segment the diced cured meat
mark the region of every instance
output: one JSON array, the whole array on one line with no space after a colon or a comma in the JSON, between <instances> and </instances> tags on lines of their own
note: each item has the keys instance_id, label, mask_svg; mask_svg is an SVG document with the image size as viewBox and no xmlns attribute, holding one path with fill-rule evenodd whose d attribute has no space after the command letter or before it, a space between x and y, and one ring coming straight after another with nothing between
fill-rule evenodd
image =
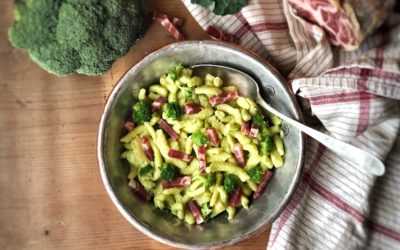
<instances>
[{"instance_id":1,"label":"diced cured meat","mask_svg":"<svg viewBox=\"0 0 400 250\"><path fill-rule=\"evenodd\" d=\"M175 150L171 149L170 149L168 153L168 156L172 158L178 159L186 162L191 162L193 160L193 156L180 151Z\"/></svg>"},{"instance_id":2,"label":"diced cured meat","mask_svg":"<svg viewBox=\"0 0 400 250\"><path fill-rule=\"evenodd\" d=\"M217 147L219 144L219 139L215 128L212 127L207 129L207 134L212 146Z\"/></svg>"},{"instance_id":3,"label":"diced cured meat","mask_svg":"<svg viewBox=\"0 0 400 250\"><path fill-rule=\"evenodd\" d=\"M205 147L206 146L202 145L198 147L198 154L199 164L199 168L201 173L205 173L206 171L206 160Z\"/></svg>"},{"instance_id":4,"label":"diced cured meat","mask_svg":"<svg viewBox=\"0 0 400 250\"><path fill-rule=\"evenodd\" d=\"M229 202L228 202L230 206L235 207L237 207L239 205L241 196L242 194L242 189L239 187L230 195Z\"/></svg>"},{"instance_id":5,"label":"diced cured meat","mask_svg":"<svg viewBox=\"0 0 400 250\"><path fill-rule=\"evenodd\" d=\"M175 132L171 126L166 123L168 122L166 122L162 119L160 119L158 123L159 123L160 127L174 140L177 140L179 137L179 135Z\"/></svg>"},{"instance_id":6,"label":"diced cured meat","mask_svg":"<svg viewBox=\"0 0 400 250\"><path fill-rule=\"evenodd\" d=\"M238 143L233 146L233 153L239 166L243 167L244 165L245 167L245 161L244 156L243 149L241 144Z\"/></svg>"},{"instance_id":7,"label":"diced cured meat","mask_svg":"<svg viewBox=\"0 0 400 250\"><path fill-rule=\"evenodd\" d=\"M195 219L196 223L196 224L200 224L204 222L204 218L203 217L200 209L196 201L195 200L191 200L187 202L189 203L188 204L189 208L191 211Z\"/></svg>"},{"instance_id":8,"label":"diced cured meat","mask_svg":"<svg viewBox=\"0 0 400 250\"><path fill-rule=\"evenodd\" d=\"M149 201L151 198L151 194L146 191L141 185L141 184L134 180L131 180L128 184L134 194L138 196L141 199L145 201Z\"/></svg>"},{"instance_id":9,"label":"diced cured meat","mask_svg":"<svg viewBox=\"0 0 400 250\"><path fill-rule=\"evenodd\" d=\"M256 199L260 197L264 190L266 186L273 174L273 172L269 171L267 171L264 175L262 180L257 187L257 188L253 195L253 199Z\"/></svg>"},{"instance_id":10,"label":"diced cured meat","mask_svg":"<svg viewBox=\"0 0 400 250\"><path fill-rule=\"evenodd\" d=\"M209 101L211 105L212 106L213 106L224 103L232 101L238 98L238 94L236 90L229 92L225 92L221 94L213 96L210 97Z\"/></svg>"},{"instance_id":11,"label":"diced cured meat","mask_svg":"<svg viewBox=\"0 0 400 250\"><path fill-rule=\"evenodd\" d=\"M130 131L134 129L134 123L131 121L126 121L124 125L127 130Z\"/></svg>"},{"instance_id":12,"label":"diced cured meat","mask_svg":"<svg viewBox=\"0 0 400 250\"><path fill-rule=\"evenodd\" d=\"M199 104L193 103L186 103L185 105L184 103L183 109L185 114L195 114L201 111L201 106Z\"/></svg>"},{"instance_id":13,"label":"diced cured meat","mask_svg":"<svg viewBox=\"0 0 400 250\"><path fill-rule=\"evenodd\" d=\"M396 0L315 0L289 0L290 5L296 10L298 15L322 27L326 32L329 39L332 44L343 48L348 51L356 50L364 40L366 36L370 34L381 25L387 15L394 7Z\"/></svg>"},{"instance_id":14,"label":"diced cured meat","mask_svg":"<svg viewBox=\"0 0 400 250\"><path fill-rule=\"evenodd\" d=\"M148 159L152 161L153 159L154 161L154 152L150 144L150 140L147 136L143 136L140 140L142 148Z\"/></svg>"},{"instance_id":15,"label":"diced cured meat","mask_svg":"<svg viewBox=\"0 0 400 250\"><path fill-rule=\"evenodd\" d=\"M249 136L254 137L256 137L259 131L259 130L258 126L257 126L253 124L252 123L251 128L249 134Z\"/></svg>"},{"instance_id":16,"label":"diced cured meat","mask_svg":"<svg viewBox=\"0 0 400 250\"><path fill-rule=\"evenodd\" d=\"M249 135L250 131L250 122L248 121L244 121L241 126L241 132L245 135Z\"/></svg>"},{"instance_id":17,"label":"diced cured meat","mask_svg":"<svg viewBox=\"0 0 400 250\"><path fill-rule=\"evenodd\" d=\"M171 181L163 181L161 184L163 189L174 188L179 188L186 187L190 186L191 182L191 177L187 176L183 177L178 177Z\"/></svg>"},{"instance_id":18,"label":"diced cured meat","mask_svg":"<svg viewBox=\"0 0 400 250\"><path fill-rule=\"evenodd\" d=\"M165 105L166 99L163 97L161 96L156 99L156 100L151 103L151 112L155 112L159 110L162 106L164 103Z\"/></svg>"}]
</instances>

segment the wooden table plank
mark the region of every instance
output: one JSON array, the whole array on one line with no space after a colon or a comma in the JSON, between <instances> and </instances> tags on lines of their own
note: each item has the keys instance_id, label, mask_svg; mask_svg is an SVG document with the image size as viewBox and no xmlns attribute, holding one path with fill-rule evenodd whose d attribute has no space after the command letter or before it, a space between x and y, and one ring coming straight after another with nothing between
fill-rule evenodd
<instances>
[{"instance_id":1,"label":"wooden table plank","mask_svg":"<svg viewBox=\"0 0 400 250\"><path fill-rule=\"evenodd\" d=\"M60 78L48 74L31 61L26 53L12 48L7 39L7 29L13 22L12 12L13 0L0 1L0 158L0 249L172 249L149 238L131 226L118 212L107 195L100 178L96 157L96 140L98 124L104 103L112 88L125 71L150 52L164 45L176 41L156 22L151 25L143 40L130 50L128 54L116 62L108 73L100 77L91 77L76 75ZM150 4L158 11L185 18L184 32L190 40L209 39L207 35L196 23L179 0L160 1L154 0ZM265 249L269 230L265 231L229 249Z\"/></svg>"}]
</instances>

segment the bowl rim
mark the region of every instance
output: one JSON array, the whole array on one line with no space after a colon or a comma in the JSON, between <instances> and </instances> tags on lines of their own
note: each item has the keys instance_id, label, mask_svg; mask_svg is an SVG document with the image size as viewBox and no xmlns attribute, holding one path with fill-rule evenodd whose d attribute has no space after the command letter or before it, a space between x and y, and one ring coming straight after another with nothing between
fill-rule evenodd
<instances>
[{"instance_id":1,"label":"bowl rim","mask_svg":"<svg viewBox=\"0 0 400 250\"><path fill-rule=\"evenodd\" d=\"M275 76L280 81L287 92L293 104L295 117L298 121L303 122L303 115L292 90L276 68L263 58L254 52L238 45L222 41L212 40L192 40L190 41L183 41L173 42L163 46L151 52L128 68L127 70L116 82L108 96L104 105L99 124L97 136L97 160L102 181L108 195L117 209L127 221L133 225L140 232L157 241L167 245L183 249L191 248L192 249L214 249L233 245L237 243L245 240L267 229L282 213L292 198L300 182L302 173L304 168L306 140L304 133L300 134L300 148L301 152L298 167L295 173L294 180L288 191L280 209L270 216L270 220L267 220L256 228L238 238L233 239L229 241L221 241L213 242L209 245L205 244L196 244L190 245L168 239L156 234L133 218L116 195L113 189L106 170L103 142L106 125L106 119L111 111L111 107L115 100L115 97L121 88L121 84L128 75L128 73L135 74L144 68L144 62L153 60L161 51L176 46L191 44L209 45L227 47L241 53L247 54L261 64Z\"/></svg>"}]
</instances>

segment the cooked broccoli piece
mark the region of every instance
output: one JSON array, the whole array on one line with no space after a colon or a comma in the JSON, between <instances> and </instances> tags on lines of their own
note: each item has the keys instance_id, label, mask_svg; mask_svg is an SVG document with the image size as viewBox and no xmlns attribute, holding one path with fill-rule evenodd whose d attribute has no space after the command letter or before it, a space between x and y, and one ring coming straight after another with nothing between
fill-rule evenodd
<instances>
[{"instance_id":1,"label":"cooked broccoli piece","mask_svg":"<svg viewBox=\"0 0 400 250\"><path fill-rule=\"evenodd\" d=\"M165 162L161 167L161 179L167 181L171 181L175 179L179 174L179 169L176 167L170 164Z\"/></svg>"},{"instance_id":2,"label":"cooked broccoli piece","mask_svg":"<svg viewBox=\"0 0 400 250\"><path fill-rule=\"evenodd\" d=\"M149 164L139 169L139 174L140 176L144 176L152 172L153 172L153 167Z\"/></svg>"},{"instance_id":3,"label":"cooked broccoli piece","mask_svg":"<svg viewBox=\"0 0 400 250\"><path fill-rule=\"evenodd\" d=\"M182 110L179 104L175 102L170 102L172 103L167 103L163 112L164 112L166 116L174 120L178 120L181 118L182 114Z\"/></svg>"},{"instance_id":4,"label":"cooked broccoli piece","mask_svg":"<svg viewBox=\"0 0 400 250\"><path fill-rule=\"evenodd\" d=\"M228 192L226 193L231 193L235 191L239 184L239 181L235 174L227 174L229 175L225 176L223 185L225 190Z\"/></svg>"},{"instance_id":5,"label":"cooked broccoli piece","mask_svg":"<svg viewBox=\"0 0 400 250\"><path fill-rule=\"evenodd\" d=\"M204 203L201 207L201 212L203 216L203 218L207 218L212 212L212 209L209 208L207 204L208 203Z\"/></svg>"},{"instance_id":6,"label":"cooked broccoli piece","mask_svg":"<svg viewBox=\"0 0 400 250\"><path fill-rule=\"evenodd\" d=\"M71 74L76 72L93 76L105 73L111 66L113 62L125 54L129 49L143 34L146 27L145 14L147 8L145 0L92 0L88 1L72 0L32 0L28 1L16 1L14 14L16 23L10 28L8 33L9 39L14 47L27 50L31 58L43 68L51 73L61 76Z\"/></svg>"},{"instance_id":7,"label":"cooked broccoli piece","mask_svg":"<svg viewBox=\"0 0 400 250\"><path fill-rule=\"evenodd\" d=\"M215 176L212 174L207 174L205 178L204 186L207 187L211 187L215 182Z\"/></svg>"},{"instance_id":8,"label":"cooked broccoli piece","mask_svg":"<svg viewBox=\"0 0 400 250\"><path fill-rule=\"evenodd\" d=\"M193 88L191 87L184 87L180 88L182 89L184 93L184 97L192 97L193 93Z\"/></svg>"},{"instance_id":9,"label":"cooked broccoli piece","mask_svg":"<svg viewBox=\"0 0 400 250\"><path fill-rule=\"evenodd\" d=\"M273 140L271 136L268 136L265 140L260 143L261 149L261 150L264 154L268 154L273 148L274 144Z\"/></svg>"},{"instance_id":10,"label":"cooked broccoli piece","mask_svg":"<svg viewBox=\"0 0 400 250\"><path fill-rule=\"evenodd\" d=\"M200 146L208 143L208 138L200 132L197 132L192 134L192 140L195 145Z\"/></svg>"},{"instance_id":11,"label":"cooked broccoli piece","mask_svg":"<svg viewBox=\"0 0 400 250\"><path fill-rule=\"evenodd\" d=\"M134 122L138 124L142 124L147 121L150 121L152 117L152 116L147 103L144 101L140 101L136 103L135 103L133 107L133 112L132 117Z\"/></svg>"},{"instance_id":12,"label":"cooked broccoli piece","mask_svg":"<svg viewBox=\"0 0 400 250\"><path fill-rule=\"evenodd\" d=\"M171 67L168 74L171 79L171 80L176 81L178 78L178 74L176 70L176 67Z\"/></svg>"},{"instance_id":13,"label":"cooked broccoli piece","mask_svg":"<svg viewBox=\"0 0 400 250\"><path fill-rule=\"evenodd\" d=\"M252 124L253 124L259 127L260 131L262 131L262 132L267 128L267 124L264 119L264 115L262 113L258 113L252 117Z\"/></svg>"},{"instance_id":14,"label":"cooked broccoli piece","mask_svg":"<svg viewBox=\"0 0 400 250\"><path fill-rule=\"evenodd\" d=\"M248 174L250 177L250 179L256 183L260 183L263 177L263 172L260 166L255 166L257 167L253 167L248 170Z\"/></svg>"}]
</instances>

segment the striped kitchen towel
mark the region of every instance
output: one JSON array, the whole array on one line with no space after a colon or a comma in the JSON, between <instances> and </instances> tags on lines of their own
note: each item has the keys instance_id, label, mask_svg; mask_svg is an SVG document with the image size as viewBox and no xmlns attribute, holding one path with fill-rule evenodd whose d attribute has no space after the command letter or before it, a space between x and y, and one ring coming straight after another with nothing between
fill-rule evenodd
<instances>
[{"instance_id":1,"label":"striped kitchen towel","mask_svg":"<svg viewBox=\"0 0 400 250\"><path fill-rule=\"evenodd\" d=\"M255 52L273 64L288 80L293 90L303 102L305 116L309 113L319 121L314 125L322 131L374 154L385 161L386 171L384 176L378 178L359 170L322 145L309 138L304 171L300 184L291 201L279 218L273 225L268 245L268 249L400 249L400 108L400 17L394 12L382 27L365 41L363 45L355 52L345 52L330 46L326 36L321 28L297 16L285 0L254 0L237 14L220 17L197 5L191 4L189 0L182 1L203 29L215 38L236 42L242 46Z\"/></svg>"}]
</instances>

